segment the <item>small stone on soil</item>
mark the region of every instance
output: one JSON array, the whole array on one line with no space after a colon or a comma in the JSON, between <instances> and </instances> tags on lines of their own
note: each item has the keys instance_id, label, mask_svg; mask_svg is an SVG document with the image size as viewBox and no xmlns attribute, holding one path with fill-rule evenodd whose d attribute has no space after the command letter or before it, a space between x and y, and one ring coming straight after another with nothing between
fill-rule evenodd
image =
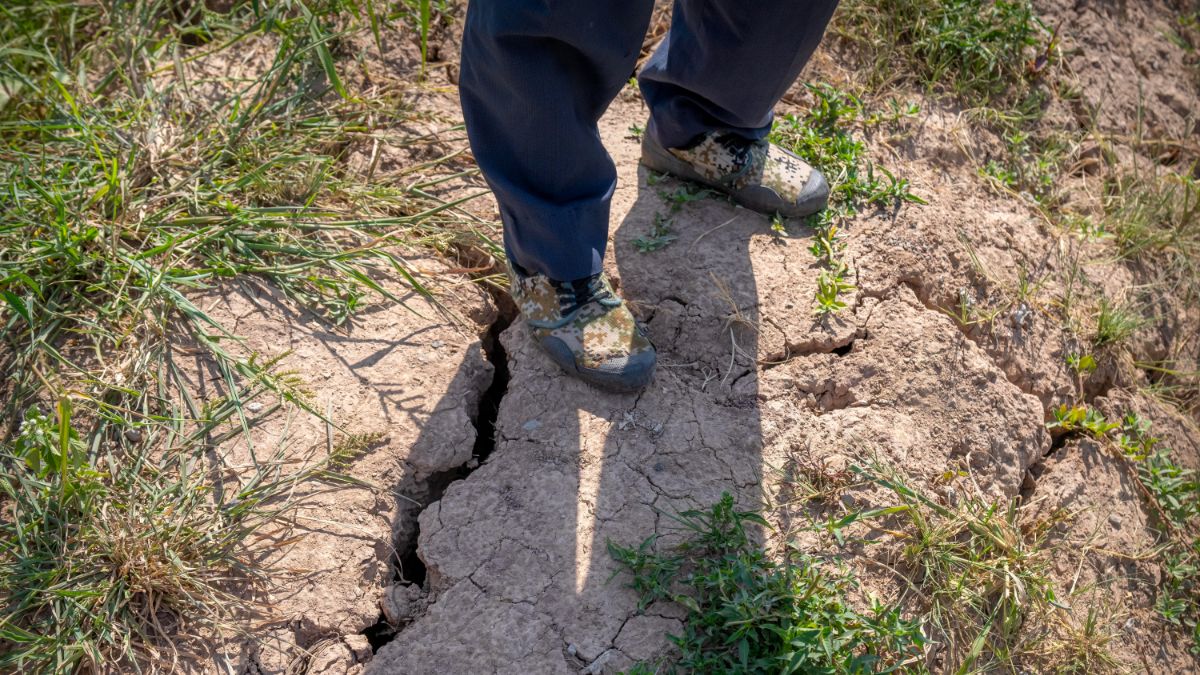
<instances>
[{"instance_id":1,"label":"small stone on soil","mask_svg":"<svg viewBox=\"0 0 1200 675\"><path fill-rule=\"evenodd\" d=\"M415 585L393 585L385 589L381 603L381 607L385 617L390 624L397 625L402 624L416 615L419 611L422 594L422 589Z\"/></svg>"},{"instance_id":2,"label":"small stone on soil","mask_svg":"<svg viewBox=\"0 0 1200 675\"><path fill-rule=\"evenodd\" d=\"M347 645L354 657L357 663L364 663L369 660L373 654L371 646L367 637L360 634L350 634L342 637L343 642Z\"/></svg>"}]
</instances>

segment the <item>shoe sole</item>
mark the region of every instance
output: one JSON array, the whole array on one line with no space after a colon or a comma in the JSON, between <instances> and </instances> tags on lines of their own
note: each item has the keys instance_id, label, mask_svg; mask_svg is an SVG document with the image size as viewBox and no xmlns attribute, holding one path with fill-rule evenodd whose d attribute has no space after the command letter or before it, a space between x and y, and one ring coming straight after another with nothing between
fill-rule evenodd
<instances>
[{"instance_id":1,"label":"shoe sole","mask_svg":"<svg viewBox=\"0 0 1200 675\"><path fill-rule=\"evenodd\" d=\"M649 383L656 369L656 358L650 361L649 365L619 373L609 373L579 368L569 348L559 340L535 340L536 344L560 367L568 374L602 389L620 393L631 393L643 390Z\"/></svg>"},{"instance_id":2,"label":"shoe sole","mask_svg":"<svg viewBox=\"0 0 1200 675\"><path fill-rule=\"evenodd\" d=\"M693 169L690 164L678 158L650 138L652 133L647 129L643 134L641 163L649 169L695 182L728 195L737 203L758 212L770 215L777 213L789 217L806 217L827 208L828 190L822 195L817 195L805 201L779 208L777 204L779 197L767 188L760 186L749 187L734 191L721 184L706 179Z\"/></svg>"}]
</instances>

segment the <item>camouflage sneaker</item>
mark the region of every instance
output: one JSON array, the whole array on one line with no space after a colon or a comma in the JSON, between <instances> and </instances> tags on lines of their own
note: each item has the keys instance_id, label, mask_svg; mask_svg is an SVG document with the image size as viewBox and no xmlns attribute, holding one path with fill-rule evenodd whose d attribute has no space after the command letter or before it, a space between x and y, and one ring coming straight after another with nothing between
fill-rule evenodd
<instances>
[{"instance_id":1,"label":"camouflage sneaker","mask_svg":"<svg viewBox=\"0 0 1200 675\"><path fill-rule=\"evenodd\" d=\"M825 208L828 200L829 186L823 174L792 153L765 140L750 141L735 135L711 132L689 148L664 148L655 138L651 130L643 134L641 163L651 169L694 181L728 194L737 202L759 212L795 217L811 215Z\"/></svg>"},{"instance_id":2,"label":"camouflage sneaker","mask_svg":"<svg viewBox=\"0 0 1200 675\"><path fill-rule=\"evenodd\" d=\"M510 265L511 294L527 323L535 341L563 369L594 385L618 391L636 391L646 386L655 370L656 356L654 348L637 325L630 311L614 292L607 279L601 274L572 282L557 282L541 274L523 274Z\"/></svg>"}]
</instances>

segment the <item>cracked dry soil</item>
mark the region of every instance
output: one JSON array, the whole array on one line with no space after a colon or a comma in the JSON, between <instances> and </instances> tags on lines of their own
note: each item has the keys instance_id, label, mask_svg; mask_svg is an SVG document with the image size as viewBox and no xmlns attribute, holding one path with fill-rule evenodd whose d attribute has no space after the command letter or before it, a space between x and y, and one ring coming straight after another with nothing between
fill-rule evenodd
<instances>
[{"instance_id":1,"label":"cracked dry soil","mask_svg":"<svg viewBox=\"0 0 1200 675\"><path fill-rule=\"evenodd\" d=\"M240 287L214 294L207 304L262 352L295 349L286 362L313 379L317 405L357 432L380 436L347 470L359 483L334 490L309 486L299 518L262 548L275 584L264 599L275 618L215 650L235 672L410 673L611 673L669 653L668 635L681 630L682 608L658 602L641 613L606 550L606 541L633 544L653 534L675 537L662 514L709 505L729 490L745 508L780 502L782 468L797 457L843 466L868 454L904 470L917 486L938 492L937 478L950 468L968 471L967 487L988 498L1020 497L1046 513L1063 508L1078 515L1053 533L1069 553L1053 562L1057 590L1096 586L1100 599L1124 613L1118 656L1131 668L1156 672L1196 672L1197 664L1154 618L1152 608L1159 571L1153 562L1123 554L1152 546L1148 512L1127 469L1095 442L1050 435L1045 424L1053 407L1081 398L1112 417L1137 409L1188 466L1200 466L1200 439L1193 420L1138 392L1141 373L1121 363L1080 390L1063 357L1075 347L1053 316L1014 304L991 327L961 326L946 313L963 294L994 299L1025 270L1037 271L1051 297L1068 253L1081 244L1051 231L1020 202L990 193L976 175L978 159L994 151L999 140L966 128L958 111L923 101L921 122L886 162L931 203L856 218L846 240L858 287L841 313L819 319L810 310L818 271L804 226L778 237L767 219L715 197L691 202L671 219L676 241L647 255L633 245L669 207L660 193L683 185L671 178L649 182L628 127L644 123L645 111L635 94L624 91L601 122L602 135L619 169L607 268L660 349L660 369L649 389L633 396L604 393L565 376L529 342L509 303L489 295L440 260L419 259L418 267L439 278L439 297L456 321L419 297L406 298L417 311L374 305L348 333L326 331L260 289ZM1122 52L1101 63L1087 50L1070 56L1090 99L1111 99L1099 124L1114 131L1131 124L1130 93L1097 74L1102 68L1167 93L1146 103L1142 112L1163 129L1195 123L1196 89L1179 85L1180 64L1157 52L1155 68L1137 66ZM1127 30L1136 46L1149 44L1166 4L1113 8L1095 2L1045 2L1040 9L1055 20L1078 23L1080 42L1100 44ZM1135 339L1135 351L1159 353L1197 331L1200 308L1167 304ZM895 599L896 580L879 569L878 550L828 550L848 564L867 591ZM1088 277L1113 294L1135 284L1134 270L1106 256L1086 256ZM310 419L280 417L254 431L258 438L325 438L325 427ZM805 78L837 80L836 59L823 46ZM450 120L459 114L451 95L431 102ZM859 506L878 506L881 495L866 491L852 495ZM779 524L801 516L784 508L769 514ZM473 207L492 219L494 205L478 199Z\"/></svg>"},{"instance_id":2,"label":"cracked dry soil","mask_svg":"<svg viewBox=\"0 0 1200 675\"><path fill-rule=\"evenodd\" d=\"M968 466L988 496L1015 496L1029 467L1051 447L1041 403L1012 383L990 355L960 331L949 317L924 305L908 283L865 284L850 309L825 320L814 317L808 304L817 282L807 237L775 237L766 219L716 199L696 201L675 218L676 242L647 256L631 244L666 206L656 190L676 187L667 180L651 188L636 163L636 145L620 135L640 110L624 101L611 110L602 127L622 174L615 203L610 271L645 321L662 360L654 385L638 396L601 393L563 375L531 345L519 321L502 335L512 375L499 410L494 450L487 461L420 514L420 552L429 572L425 591L437 600L374 656L369 673L499 672L613 672L664 653L666 634L680 631L680 608L660 603L637 615L635 595L619 583L605 541L636 542L653 533L671 535L660 513L707 506L729 490L746 506L765 502L772 471L799 449L823 458L870 446L915 475L932 478L949 466ZM864 257L855 262L866 279L873 264Z\"/></svg>"}]
</instances>

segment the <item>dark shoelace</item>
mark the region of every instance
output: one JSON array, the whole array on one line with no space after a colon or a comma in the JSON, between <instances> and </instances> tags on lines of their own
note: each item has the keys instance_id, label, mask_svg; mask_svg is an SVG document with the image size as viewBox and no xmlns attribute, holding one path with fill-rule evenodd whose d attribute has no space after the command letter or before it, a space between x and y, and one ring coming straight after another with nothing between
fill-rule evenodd
<instances>
[{"instance_id":1,"label":"dark shoelace","mask_svg":"<svg viewBox=\"0 0 1200 675\"><path fill-rule=\"evenodd\" d=\"M590 302L595 301L606 307L615 307L620 305L621 301L613 295L602 281L600 273L589 277L568 282L552 282L556 288L562 315L566 318Z\"/></svg>"},{"instance_id":2,"label":"dark shoelace","mask_svg":"<svg viewBox=\"0 0 1200 675\"><path fill-rule=\"evenodd\" d=\"M735 170L728 175L722 178L722 182L733 183L744 176L755 171L758 163L765 159L765 153L759 149L765 147L765 143L752 141L731 133L727 133L715 137L714 141L732 153Z\"/></svg>"},{"instance_id":3,"label":"dark shoelace","mask_svg":"<svg viewBox=\"0 0 1200 675\"><path fill-rule=\"evenodd\" d=\"M731 152L734 158L735 165L740 169L744 167L752 158L751 151L754 143L735 134L728 133L717 136L714 140L723 147Z\"/></svg>"}]
</instances>

